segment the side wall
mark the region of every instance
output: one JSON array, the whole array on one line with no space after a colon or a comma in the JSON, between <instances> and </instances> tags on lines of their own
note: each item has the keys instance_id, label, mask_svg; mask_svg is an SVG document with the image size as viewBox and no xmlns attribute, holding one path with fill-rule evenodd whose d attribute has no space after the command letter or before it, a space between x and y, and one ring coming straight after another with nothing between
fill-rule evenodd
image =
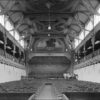
<instances>
[{"instance_id":1,"label":"side wall","mask_svg":"<svg viewBox=\"0 0 100 100\"><path fill-rule=\"evenodd\" d=\"M100 83L100 63L93 65L82 68L78 69L74 71L76 75L77 73L78 75L78 79L80 80L89 81L96 82Z\"/></svg>"},{"instance_id":2,"label":"side wall","mask_svg":"<svg viewBox=\"0 0 100 100\"><path fill-rule=\"evenodd\" d=\"M21 79L21 76L25 76L26 74L25 70L24 70L14 67L4 64L1 64L0 62L0 83L12 81L19 80Z\"/></svg>"}]
</instances>

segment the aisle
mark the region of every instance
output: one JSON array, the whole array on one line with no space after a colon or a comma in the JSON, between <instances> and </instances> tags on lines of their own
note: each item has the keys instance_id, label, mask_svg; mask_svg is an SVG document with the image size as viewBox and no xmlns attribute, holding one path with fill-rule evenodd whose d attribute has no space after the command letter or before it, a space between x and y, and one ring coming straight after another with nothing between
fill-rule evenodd
<instances>
[{"instance_id":1,"label":"aisle","mask_svg":"<svg viewBox=\"0 0 100 100\"><path fill-rule=\"evenodd\" d=\"M53 85L44 85L39 91L39 92L36 98L34 99L39 100L44 99L42 100L49 99L47 100L51 99L49 100L55 100L53 99L57 100L57 97L55 87L54 89Z\"/></svg>"}]
</instances>

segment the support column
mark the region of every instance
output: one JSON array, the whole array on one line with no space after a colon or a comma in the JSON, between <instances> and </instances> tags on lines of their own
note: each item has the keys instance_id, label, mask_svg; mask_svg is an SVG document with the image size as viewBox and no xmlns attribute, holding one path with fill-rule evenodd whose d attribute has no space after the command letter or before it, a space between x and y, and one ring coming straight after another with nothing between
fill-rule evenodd
<instances>
[{"instance_id":1,"label":"support column","mask_svg":"<svg viewBox=\"0 0 100 100\"><path fill-rule=\"evenodd\" d=\"M69 51L71 55L71 64L69 69L67 73L69 73L72 77L74 74L74 68L75 56L75 49L74 51L75 46L74 41L72 43L68 35L64 38L67 48L68 46Z\"/></svg>"},{"instance_id":2,"label":"support column","mask_svg":"<svg viewBox=\"0 0 100 100\"><path fill-rule=\"evenodd\" d=\"M4 33L3 32L4 40L4 55L6 59L6 48L7 42L7 38L6 29ZM4 27L6 27L6 19L4 15Z\"/></svg>"},{"instance_id":3,"label":"support column","mask_svg":"<svg viewBox=\"0 0 100 100\"><path fill-rule=\"evenodd\" d=\"M94 57L94 53L95 41L95 36L94 34L91 38L91 41L93 49L93 54L92 52L93 55L92 56Z\"/></svg>"},{"instance_id":4,"label":"support column","mask_svg":"<svg viewBox=\"0 0 100 100\"><path fill-rule=\"evenodd\" d=\"M74 76L74 69L75 57L75 53L73 49L71 52L71 64L69 72L71 76Z\"/></svg>"},{"instance_id":5,"label":"support column","mask_svg":"<svg viewBox=\"0 0 100 100\"><path fill-rule=\"evenodd\" d=\"M13 57L14 57L13 61L15 61L15 55L16 51L16 47L13 43Z\"/></svg>"},{"instance_id":6,"label":"support column","mask_svg":"<svg viewBox=\"0 0 100 100\"><path fill-rule=\"evenodd\" d=\"M84 59L85 61L86 51L86 42L84 45ZM85 37L86 33L84 28L84 30L84 40L85 42ZM83 26L85 27L85 25Z\"/></svg>"},{"instance_id":7,"label":"support column","mask_svg":"<svg viewBox=\"0 0 100 100\"><path fill-rule=\"evenodd\" d=\"M26 73L27 77L30 71L30 68L27 62L28 60L28 55L30 51L32 48L32 46L35 40L32 36L30 36L30 40L29 44L26 49L25 52L25 63ZM31 50L31 52L32 52L32 51Z\"/></svg>"},{"instance_id":8,"label":"support column","mask_svg":"<svg viewBox=\"0 0 100 100\"><path fill-rule=\"evenodd\" d=\"M25 66L25 51L23 51L23 54L24 64Z\"/></svg>"},{"instance_id":9,"label":"support column","mask_svg":"<svg viewBox=\"0 0 100 100\"><path fill-rule=\"evenodd\" d=\"M72 45L71 44L70 40L68 36L67 35L64 39L66 46L70 51L71 47L68 45Z\"/></svg>"},{"instance_id":10,"label":"support column","mask_svg":"<svg viewBox=\"0 0 100 100\"><path fill-rule=\"evenodd\" d=\"M93 16L93 23L92 21L93 25L93 33L91 37L91 40L93 48L93 52L92 55L93 53L92 57L94 57L94 52L95 40L95 36L94 23L94 14Z\"/></svg>"},{"instance_id":11,"label":"support column","mask_svg":"<svg viewBox=\"0 0 100 100\"><path fill-rule=\"evenodd\" d=\"M86 48L84 43L84 61L86 57L85 58L86 54Z\"/></svg>"},{"instance_id":12,"label":"support column","mask_svg":"<svg viewBox=\"0 0 100 100\"><path fill-rule=\"evenodd\" d=\"M6 33L4 33L4 55L6 59L6 51L7 39Z\"/></svg>"},{"instance_id":13,"label":"support column","mask_svg":"<svg viewBox=\"0 0 100 100\"><path fill-rule=\"evenodd\" d=\"M31 36L30 37L29 48L31 48L33 43L35 39Z\"/></svg>"}]
</instances>

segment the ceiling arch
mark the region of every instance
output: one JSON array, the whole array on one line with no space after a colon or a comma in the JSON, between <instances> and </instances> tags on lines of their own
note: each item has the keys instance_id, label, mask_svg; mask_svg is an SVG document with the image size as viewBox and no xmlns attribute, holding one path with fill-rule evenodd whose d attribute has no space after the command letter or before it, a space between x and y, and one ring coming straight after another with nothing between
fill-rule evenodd
<instances>
[{"instance_id":1,"label":"ceiling arch","mask_svg":"<svg viewBox=\"0 0 100 100\"><path fill-rule=\"evenodd\" d=\"M29 38L29 35L37 34L38 36L42 36L39 34L44 34L42 35L49 34L59 34L63 35L64 34L69 37L70 40L73 41L76 39L82 29L84 29L84 28L86 24L90 19L90 18L94 13L97 14L97 13L96 9L99 3L100 3L99 0L1 0L0 3L1 8L1 12L0 14L3 14L8 15L14 25L15 29L19 31L20 35L25 35L25 38ZM51 26L51 28L49 31L48 27ZM56 36L57 38L57 35Z\"/></svg>"}]
</instances>

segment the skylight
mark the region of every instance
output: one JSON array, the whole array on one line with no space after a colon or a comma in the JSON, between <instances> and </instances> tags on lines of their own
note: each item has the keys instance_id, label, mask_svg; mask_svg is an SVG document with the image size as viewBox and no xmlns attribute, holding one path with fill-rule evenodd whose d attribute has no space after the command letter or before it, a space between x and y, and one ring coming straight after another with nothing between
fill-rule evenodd
<instances>
[{"instance_id":1,"label":"skylight","mask_svg":"<svg viewBox=\"0 0 100 100\"><path fill-rule=\"evenodd\" d=\"M17 30L14 30L14 27L9 20L9 17L5 15L0 15L0 24L4 27L5 27L6 30L19 42L22 47L24 47L24 40L18 41L20 40L20 36ZM0 11L1 13L1 9Z\"/></svg>"},{"instance_id":2,"label":"skylight","mask_svg":"<svg viewBox=\"0 0 100 100\"><path fill-rule=\"evenodd\" d=\"M77 38L76 40L75 38L75 47L77 47L79 43Z\"/></svg>"},{"instance_id":3,"label":"skylight","mask_svg":"<svg viewBox=\"0 0 100 100\"><path fill-rule=\"evenodd\" d=\"M92 29L100 22L100 15L95 15L90 18L90 20L88 23L85 27L86 30L83 29L81 32L78 38L79 38L79 40L75 40L75 49L86 36L90 33L90 31L92 31ZM100 14L100 6L98 7L97 12ZM93 21L94 20L94 22ZM94 24L93 24L94 23Z\"/></svg>"},{"instance_id":4,"label":"skylight","mask_svg":"<svg viewBox=\"0 0 100 100\"><path fill-rule=\"evenodd\" d=\"M15 31L15 36L16 40L20 41L19 40L20 38L18 33L19 32Z\"/></svg>"}]
</instances>

